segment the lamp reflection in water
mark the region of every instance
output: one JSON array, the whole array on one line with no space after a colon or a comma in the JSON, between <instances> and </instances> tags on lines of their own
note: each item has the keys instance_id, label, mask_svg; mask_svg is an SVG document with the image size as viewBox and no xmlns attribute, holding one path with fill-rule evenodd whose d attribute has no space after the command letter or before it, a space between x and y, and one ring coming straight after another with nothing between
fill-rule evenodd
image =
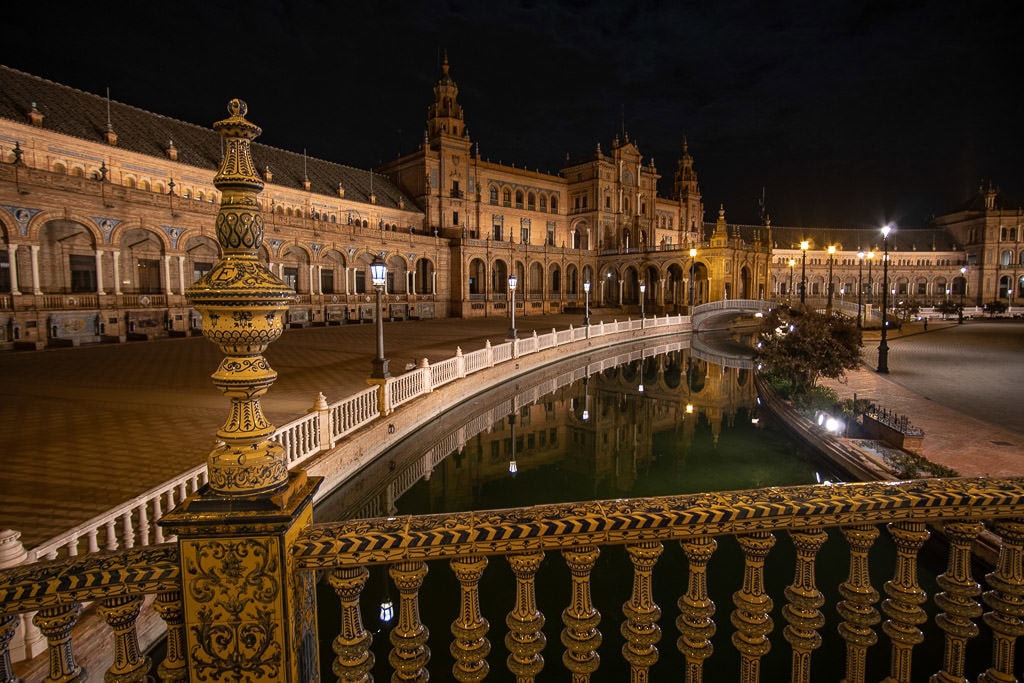
<instances>
[{"instance_id":1,"label":"lamp reflection in water","mask_svg":"<svg viewBox=\"0 0 1024 683\"><path fill-rule=\"evenodd\" d=\"M514 476L518 473L518 468L516 458L516 448L515 425L516 416L514 410L508 417L511 430L511 456L508 465L508 470L510 475Z\"/></svg>"}]
</instances>

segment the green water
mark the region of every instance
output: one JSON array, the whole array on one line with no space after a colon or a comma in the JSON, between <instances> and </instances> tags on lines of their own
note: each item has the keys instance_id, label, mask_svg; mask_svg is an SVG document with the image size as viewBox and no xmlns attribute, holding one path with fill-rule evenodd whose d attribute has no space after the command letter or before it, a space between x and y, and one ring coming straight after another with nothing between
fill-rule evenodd
<instances>
[{"instance_id":1,"label":"green water","mask_svg":"<svg viewBox=\"0 0 1024 683\"><path fill-rule=\"evenodd\" d=\"M593 375L527 405L520 405L471 438L394 503L393 514L421 514L612 498L652 496L812 483L843 478L786 435L761 417L745 371L719 368L678 353L657 361L663 370L655 379L638 363ZM628 681L628 666L621 654L622 605L631 597L633 567L622 547L605 547L592 574L592 598L602 617L601 665L593 681ZM731 643L732 593L742 586L743 556L734 538L722 538L709 566L710 590L717 607L713 657L705 663L705 681L737 679L740 657ZM679 544L667 542L654 574L654 598L662 610L660 660L651 671L651 681L680 680L684 661L676 646L677 599L687 591L687 563ZM421 617L430 630L431 668L434 680L450 680L450 624L457 615L459 586L446 561L428 563L429 573L420 595ZM847 544L834 533L817 560L817 579L825 598L824 646L812 659L812 680L840 680L846 651L836 631L837 586L848 576ZM538 603L546 618L545 668L537 681L563 681L569 679L561 664L560 613L569 603L570 576L559 553L548 553L536 577ZM793 581L794 555L789 536L778 533L776 545L765 564L766 588L775 600L771 651L762 660L762 681L789 680L791 651L783 636L783 589ZM493 557L480 585L482 613L489 622L491 680L511 680L505 666L505 616L514 604L514 576L503 558ZM383 567L374 567L364 595L364 622L375 634L376 680L389 680L387 628L380 626L375 607L386 596L397 600L397 591L386 586ZM337 598L321 581L319 610L323 680L331 680L329 638L337 632ZM892 573L894 550L884 532L872 552L873 584L879 591ZM915 650L915 671L932 673L941 659L941 635L930 634L928 646ZM869 679L880 679L888 670L889 646L879 627L879 644L870 650ZM936 561L919 569L921 585L933 595ZM517 475L508 474L508 461L515 459ZM642 393L638 387L640 377L647 385Z\"/></svg>"}]
</instances>

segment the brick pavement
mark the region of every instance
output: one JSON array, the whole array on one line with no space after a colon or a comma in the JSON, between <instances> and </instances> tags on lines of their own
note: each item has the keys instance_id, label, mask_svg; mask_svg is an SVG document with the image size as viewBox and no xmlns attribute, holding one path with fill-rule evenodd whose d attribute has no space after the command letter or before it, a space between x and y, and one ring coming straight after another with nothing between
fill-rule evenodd
<instances>
[{"instance_id":1,"label":"brick pavement","mask_svg":"<svg viewBox=\"0 0 1024 683\"><path fill-rule=\"evenodd\" d=\"M0 450L4 455L0 476L0 529L19 529L26 547L31 547L166 481L205 461L216 432L228 416L229 403L208 379L222 357L217 347L201 337L0 354ZM375 348L374 324L288 330L265 354L279 376L262 402L267 418L279 426L305 413L321 390L332 403L365 388ZM509 321L495 318L475 320L442 320L385 323L385 354L395 375L425 356L432 362L453 356L457 345L467 352L505 340ZM520 336L581 324L582 315L517 316L516 326ZM592 323L616 318L596 311Z\"/></svg>"}]
</instances>

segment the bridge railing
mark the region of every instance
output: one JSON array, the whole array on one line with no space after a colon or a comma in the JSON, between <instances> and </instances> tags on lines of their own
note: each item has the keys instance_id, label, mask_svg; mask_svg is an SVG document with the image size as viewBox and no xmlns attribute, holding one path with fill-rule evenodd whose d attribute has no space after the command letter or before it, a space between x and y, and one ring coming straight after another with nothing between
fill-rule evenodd
<instances>
[{"instance_id":1,"label":"bridge railing","mask_svg":"<svg viewBox=\"0 0 1024 683\"><path fill-rule=\"evenodd\" d=\"M370 574L383 566L397 600L397 619L391 629L389 660L398 679L446 678L449 667L455 680L480 680L489 668L506 669L521 680L531 680L545 668L568 668L563 677L586 680L611 666L612 653L600 648L605 623L623 633L622 656L633 680L703 680L704 672L717 674L729 643L713 636L723 620L731 621L740 681L757 681L769 650L787 649L792 681L810 681L812 671L829 672L828 680L877 680L888 665L888 680L960 680L1013 681L1024 594L1024 478L979 478L806 486L648 498L624 499L448 514L361 519L306 527L287 551L302 572L322 572L338 595L337 633L319 634L338 643L331 667L340 680L362 680L374 665L373 636L362 617L378 605L364 591ZM72 631L85 601L97 601L100 615L113 626L108 648L119 655L107 674L117 680L141 680L152 665L139 652L136 622L143 597L155 594L157 610L167 624L169 657L158 670L161 680L186 680L178 548L164 544L144 549L110 551L0 571L0 674L13 681L8 645L21 616L32 611L48 642L51 680L72 680L79 671ZM938 592L930 603L918 577L919 556L927 539L939 529L948 541ZM999 540L998 562L983 578L972 575L971 546L987 527ZM629 596L617 618L595 586L608 584L608 562L624 562L628 576L615 592ZM434 661L426 644L432 623L435 636L449 624L440 615L457 615L450 624L452 661ZM830 547L845 555L845 573L819 572L818 557ZM811 667L822 641L845 650L845 655ZM677 648L682 663L672 672L659 665L659 647ZM942 641L944 656L914 659L915 650L924 641ZM980 630L992 644L979 662L967 656ZM872 552L883 533L895 544L894 557ZM560 646L543 635L545 620L552 627L561 614ZM715 550L726 537L739 546L739 557ZM728 579L722 563L740 562L742 578ZM838 629L823 629L827 613L839 615ZM491 653L494 640L506 643L508 657ZM672 601L681 613L673 621L663 616ZM436 609L422 610L421 600L429 594ZM731 607L711 596L732 594ZM562 582L564 591L537 590ZM514 595L514 604L502 603L500 595ZM512 572L490 566L500 559ZM455 579L433 576L451 570ZM929 622L926 607L939 615Z\"/></svg>"},{"instance_id":2,"label":"bridge railing","mask_svg":"<svg viewBox=\"0 0 1024 683\"><path fill-rule=\"evenodd\" d=\"M488 341L483 348L463 355L459 348L454 356L388 379L385 383L386 401L380 401L375 387L369 387L350 397L328 404L321 394L309 412L279 427L274 436L286 450L288 467L294 467L335 448L340 440L411 400L429 393L444 384L486 369L548 349L568 345L594 339L640 329L640 320L625 320L557 331L493 345ZM93 552L101 548L112 550L162 542L161 532L152 525L163 512L174 507L206 482L206 467L204 463L126 502L44 542L28 551L27 562ZM655 334L689 330L688 318L677 315L645 319L645 326ZM440 376L444 381L435 384L434 376Z\"/></svg>"}]
</instances>

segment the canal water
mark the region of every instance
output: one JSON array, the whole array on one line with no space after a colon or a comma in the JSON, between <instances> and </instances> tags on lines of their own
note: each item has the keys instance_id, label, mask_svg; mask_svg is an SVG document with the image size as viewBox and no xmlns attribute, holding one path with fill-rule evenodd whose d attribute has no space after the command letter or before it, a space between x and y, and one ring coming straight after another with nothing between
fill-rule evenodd
<instances>
[{"instance_id":1,"label":"canal water","mask_svg":"<svg viewBox=\"0 0 1024 683\"><path fill-rule=\"evenodd\" d=\"M377 464L317 505L315 521L358 517L453 512L563 502L757 488L842 480L844 475L794 441L760 411L749 362L741 353L704 354L686 342L620 349L566 361L473 398L433 422L377 460ZM604 548L592 576L592 598L601 615L601 665L593 681L628 681L628 667L621 654L622 605L631 597L633 567L622 547ZM739 657L731 642L732 593L742 586L743 555L733 538L722 538L709 566L710 591L717 607L713 657L705 664L706 680L734 680L739 672ZM650 680L679 680L684 661L676 646L677 599L686 592L687 564L679 544L666 544L654 574L654 598L662 610L660 656ZM457 614L459 588L447 561L432 562L420 597L422 618L430 629L431 669L438 680L446 680L452 664L450 624ZM817 562L818 582L825 595L824 647L814 655L812 680L839 680L845 653L837 632L837 587L848 575L847 545L838 533L828 541ZM546 618L545 668L537 681L567 681L561 661L561 612L569 603L570 575L559 553L548 553L537 576L538 602ZM766 586L775 600L771 652L763 658L761 680L789 680L791 650L782 635L783 588L793 581L794 555L789 536L781 533L766 563ZM504 618L514 603L514 576L504 559L492 557L481 584L482 611L489 624L491 680L507 680ZM374 567L363 597L364 623L374 633L375 680L388 680L388 625L379 622L378 604L399 597L380 567ZM332 680L330 640L337 631L338 601L325 581L319 583L322 680ZM884 532L872 552L872 582L879 591L892 572L894 551ZM871 651L870 678L880 678L888 671L888 644L884 637ZM934 671L942 653L930 645L914 654L918 673ZM919 578L931 596L937 570L922 565ZM941 635L929 637L941 648Z\"/></svg>"}]
</instances>

